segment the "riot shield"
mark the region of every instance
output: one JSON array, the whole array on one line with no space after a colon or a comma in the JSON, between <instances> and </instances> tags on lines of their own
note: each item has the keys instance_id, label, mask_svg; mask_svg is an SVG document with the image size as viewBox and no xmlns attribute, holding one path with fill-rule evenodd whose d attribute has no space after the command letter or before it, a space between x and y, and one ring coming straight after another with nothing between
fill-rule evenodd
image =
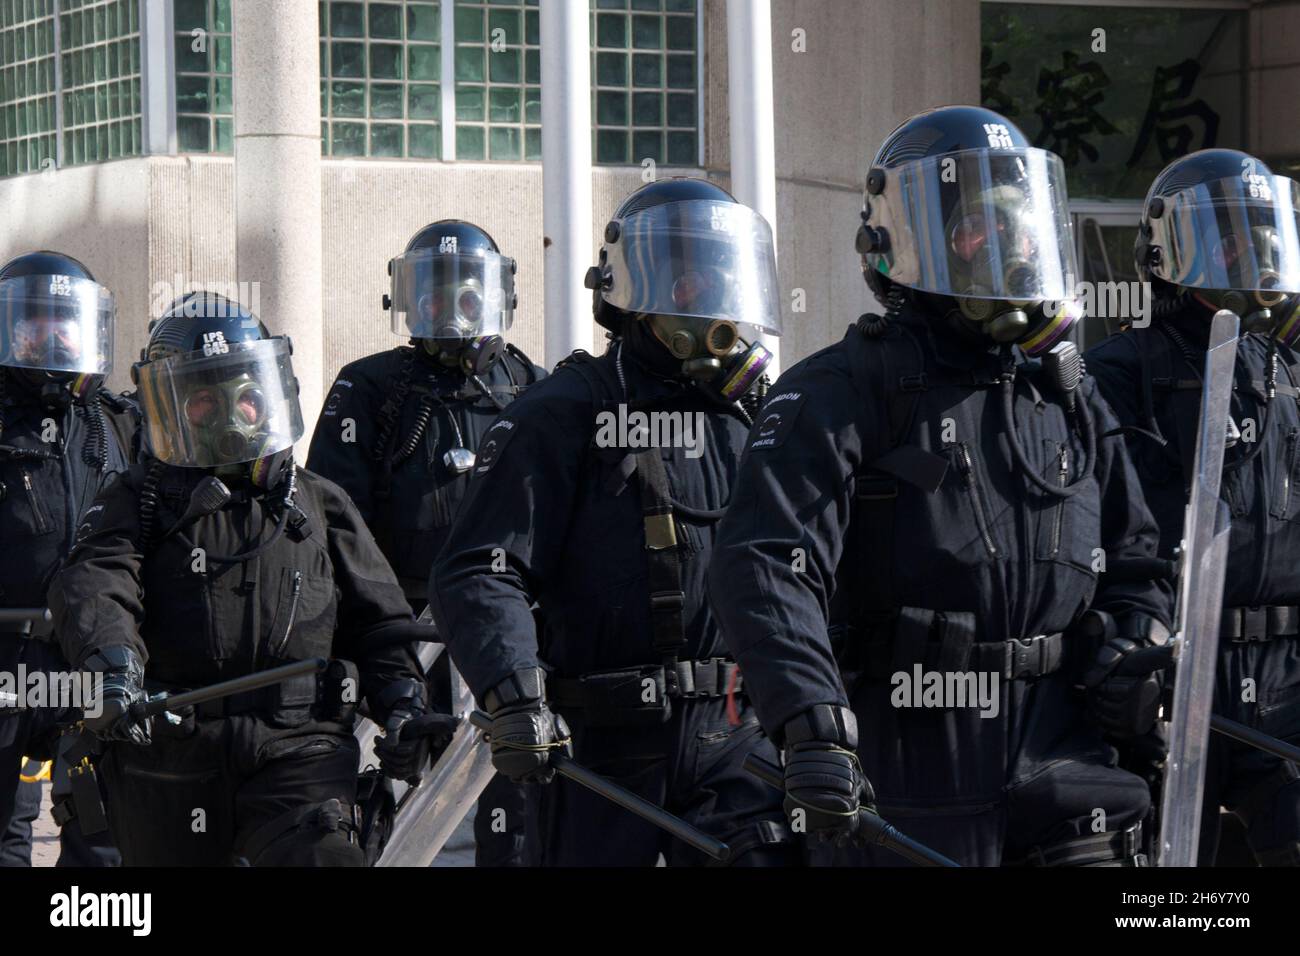
<instances>
[{"instance_id":1,"label":"riot shield","mask_svg":"<svg viewBox=\"0 0 1300 956\"><path fill-rule=\"evenodd\" d=\"M1225 309L1213 317L1205 363L1200 416L1191 490L1186 512L1182 546L1175 642L1175 675L1173 701L1168 713L1169 745L1165 771L1157 866L1194 866L1197 860L1206 758L1209 740L1229 529L1229 511L1219 496L1235 366L1239 318Z\"/></svg>"},{"instance_id":2,"label":"riot shield","mask_svg":"<svg viewBox=\"0 0 1300 956\"><path fill-rule=\"evenodd\" d=\"M396 808L391 832L376 866L428 866L475 804L494 774L490 751L479 732L469 724L468 716L475 707L473 696L453 665L450 669L452 713L463 718L449 744L417 788L411 788L403 781L393 780ZM373 744L380 728L371 721L365 721L356 731L362 754L362 764L373 760ZM417 654L424 673L429 674L435 662L446 651L443 644L422 642ZM417 621L432 627L434 622L427 607Z\"/></svg>"}]
</instances>

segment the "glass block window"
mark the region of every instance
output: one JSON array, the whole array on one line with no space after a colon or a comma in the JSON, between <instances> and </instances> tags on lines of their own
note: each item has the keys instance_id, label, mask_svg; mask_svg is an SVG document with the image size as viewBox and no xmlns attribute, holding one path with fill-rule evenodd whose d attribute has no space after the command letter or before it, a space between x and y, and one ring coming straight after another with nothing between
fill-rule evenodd
<instances>
[{"instance_id":1,"label":"glass block window","mask_svg":"<svg viewBox=\"0 0 1300 956\"><path fill-rule=\"evenodd\" d=\"M541 161L540 30L538 0L457 0L455 14L455 66L456 160Z\"/></svg>"},{"instance_id":2,"label":"glass block window","mask_svg":"<svg viewBox=\"0 0 1300 956\"><path fill-rule=\"evenodd\" d=\"M0 0L0 175L9 175L41 169L45 160L56 158L57 134L54 23L51 0Z\"/></svg>"},{"instance_id":3,"label":"glass block window","mask_svg":"<svg viewBox=\"0 0 1300 956\"><path fill-rule=\"evenodd\" d=\"M593 160L600 164L640 164L647 158L659 163L693 166L699 164L697 10L696 0L592 0Z\"/></svg>"},{"instance_id":4,"label":"glass block window","mask_svg":"<svg viewBox=\"0 0 1300 956\"><path fill-rule=\"evenodd\" d=\"M142 154L141 63L139 5L135 0L59 0L61 89L63 104L63 163L68 166Z\"/></svg>"},{"instance_id":5,"label":"glass block window","mask_svg":"<svg viewBox=\"0 0 1300 956\"><path fill-rule=\"evenodd\" d=\"M376 0L320 0L322 154L338 157L361 156L392 158L436 159L441 157L441 81L440 4L436 2L380 2Z\"/></svg>"},{"instance_id":6,"label":"glass block window","mask_svg":"<svg viewBox=\"0 0 1300 956\"><path fill-rule=\"evenodd\" d=\"M232 101L233 97L232 64L233 57L231 0L174 0L173 12L177 149L182 153L233 153Z\"/></svg>"}]
</instances>

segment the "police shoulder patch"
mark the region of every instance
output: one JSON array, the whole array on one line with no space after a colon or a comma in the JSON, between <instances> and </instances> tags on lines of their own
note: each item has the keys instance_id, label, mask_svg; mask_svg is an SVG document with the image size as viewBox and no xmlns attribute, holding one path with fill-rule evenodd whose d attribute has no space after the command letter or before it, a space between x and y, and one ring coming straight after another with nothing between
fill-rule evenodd
<instances>
[{"instance_id":1,"label":"police shoulder patch","mask_svg":"<svg viewBox=\"0 0 1300 956\"><path fill-rule=\"evenodd\" d=\"M79 544L98 528L99 521L102 517L104 506L98 503L91 506L82 516L74 537L74 544Z\"/></svg>"},{"instance_id":2,"label":"police shoulder patch","mask_svg":"<svg viewBox=\"0 0 1300 956\"><path fill-rule=\"evenodd\" d=\"M489 471L499 458L506 445L519 428L518 423L509 418L501 417L493 424L484 435L477 450L474 473L477 477Z\"/></svg>"},{"instance_id":3,"label":"police shoulder patch","mask_svg":"<svg viewBox=\"0 0 1300 956\"><path fill-rule=\"evenodd\" d=\"M325 416L336 416L343 397L342 388L352 389L352 381L340 378L336 380L335 385L327 398L322 414Z\"/></svg>"},{"instance_id":4,"label":"police shoulder patch","mask_svg":"<svg viewBox=\"0 0 1300 956\"><path fill-rule=\"evenodd\" d=\"M796 419L806 398L806 393L800 390L788 390L769 397L760 411L751 433L749 446L751 450L760 450L779 447L783 444L792 430Z\"/></svg>"}]
</instances>

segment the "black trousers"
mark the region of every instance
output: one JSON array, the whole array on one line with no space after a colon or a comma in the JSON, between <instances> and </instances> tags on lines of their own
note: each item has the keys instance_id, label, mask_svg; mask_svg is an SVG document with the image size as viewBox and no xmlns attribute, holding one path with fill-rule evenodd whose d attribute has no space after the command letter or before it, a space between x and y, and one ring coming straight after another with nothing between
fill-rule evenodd
<instances>
[{"instance_id":1,"label":"black trousers","mask_svg":"<svg viewBox=\"0 0 1300 956\"><path fill-rule=\"evenodd\" d=\"M0 866L30 866L31 856L32 823L39 813L41 790L39 784L19 785L24 756L45 756L38 752L50 747L59 713L52 709L14 710L7 708L0 710ZM21 663L29 673L60 669L61 659L50 644L10 634L0 634L0 670L15 675Z\"/></svg>"},{"instance_id":2,"label":"black trousers","mask_svg":"<svg viewBox=\"0 0 1300 956\"><path fill-rule=\"evenodd\" d=\"M33 823L38 818L43 794L40 782L17 782L12 802L8 825L0 833L0 867L26 867L32 864Z\"/></svg>"},{"instance_id":3,"label":"black trousers","mask_svg":"<svg viewBox=\"0 0 1300 956\"><path fill-rule=\"evenodd\" d=\"M1300 767L1214 732L1210 733L1199 854L1199 865L1212 865L1219 847L1221 806L1234 813L1245 827L1246 842L1262 865L1300 865ZM1213 711L1291 743L1300 743L1300 637L1286 637L1263 642L1221 644Z\"/></svg>"},{"instance_id":4,"label":"black trousers","mask_svg":"<svg viewBox=\"0 0 1300 956\"><path fill-rule=\"evenodd\" d=\"M245 865L362 866L365 860L352 825L359 755L358 743L350 734L307 732L292 736L268 736L264 725L253 716L201 720L187 737L165 736L156 721L153 745L112 744L99 765L108 791L112 835L126 866L194 865L199 866Z\"/></svg>"},{"instance_id":5,"label":"black trousers","mask_svg":"<svg viewBox=\"0 0 1300 956\"><path fill-rule=\"evenodd\" d=\"M496 774L479 798L473 825L475 840L475 867L528 867L540 865L541 860L538 812L539 795L537 786L513 784L508 778Z\"/></svg>"},{"instance_id":6,"label":"black trousers","mask_svg":"<svg viewBox=\"0 0 1300 956\"><path fill-rule=\"evenodd\" d=\"M729 725L724 699L673 700L673 714L666 723L637 727L590 727L577 709L563 712L573 732L575 760L733 846L732 865L751 866L793 865L801 862L801 851L785 827L781 791L770 788L741 768L742 761L751 751L774 763L778 755L741 697L737 701L741 726ZM540 787L541 851L543 866L654 866L661 853L668 865L705 865L709 858L590 791L560 777Z\"/></svg>"},{"instance_id":7,"label":"black trousers","mask_svg":"<svg viewBox=\"0 0 1300 956\"><path fill-rule=\"evenodd\" d=\"M892 684L884 682L859 683L850 697L859 725L859 754L864 772L874 788L880 813L901 831L966 866L996 866L1023 860L1028 854L1096 833L1122 831L1145 819L1150 807L1150 789L1140 777L1115 767L1115 752L1105 745L1063 671L1033 680L998 681L997 715L983 716L978 708L910 708L894 706ZM881 848L819 853L818 860L832 859L836 865L911 865Z\"/></svg>"}]
</instances>

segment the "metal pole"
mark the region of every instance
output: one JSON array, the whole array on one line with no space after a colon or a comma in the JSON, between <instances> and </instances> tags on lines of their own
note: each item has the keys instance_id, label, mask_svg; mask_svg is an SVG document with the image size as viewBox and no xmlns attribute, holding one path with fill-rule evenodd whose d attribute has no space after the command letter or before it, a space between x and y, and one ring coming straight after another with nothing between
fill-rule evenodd
<instances>
[{"instance_id":1,"label":"metal pole","mask_svg":"<svg viewBox=\"0 0 1300 956\"><path fill-rule=\"evenodd\" d=\"M590 80L589 0L549 0L540 7L541 55L545 313L545 363L549 369L575 349L592 349L591 294L583 285L584 272L593 263Z\"/></svg>"},{"instance_id":2,"label":"metal pole","mask_svg":"<svg viewBox=\"0 0 1300 956\"><path fill-rule=\"evenodd\" d=\"M303 445L312 434L323 396L322 245L322 203L320 155L319 32L316 4L293 0L235 0L233 5L234 47L234 148L237 280L254 285L240 293L272 332L293 337L293 366L300 385L300 400L305 428Z\"/></svg>"},{"instance_id":3,"label":"metal pole","mask_svg":"<svg viewBox=\"0 0 1300 956\"><path fill-rule=\"evenodd\" d=\"M727 0L729 119L732 193L740 201L761 214L771 227L775 244L777 237L777 221L771 23L770 0ZM768 374L774 379L780 372L779 339L764 334L763 343L774 355Z\"/></svg>"}]
</instances>

